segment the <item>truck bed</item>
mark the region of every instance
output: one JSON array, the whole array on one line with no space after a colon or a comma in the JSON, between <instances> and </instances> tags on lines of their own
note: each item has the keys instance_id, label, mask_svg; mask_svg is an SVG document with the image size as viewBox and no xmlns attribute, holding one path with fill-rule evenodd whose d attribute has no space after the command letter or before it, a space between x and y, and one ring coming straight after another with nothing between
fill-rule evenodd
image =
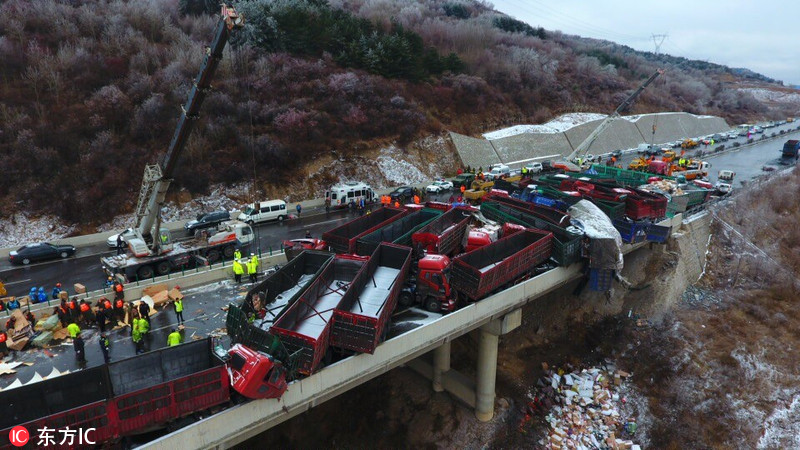
<instances>
[{"instance_id":1,"label":"truck bed","mask_svg":"<svg viewBox=\"0 0 800 450\"><path fill-rule=\"evenodd\" d=\"M358 239L356 245L356 253L365 256L369 256L373 254L381 242L387 242L402 245L411 245L412 236L415 232L429 223L441 215L442 211L436 209L425 208L412 212Z\"/></svg>"},{"instance_id":2,"label":"truck bed","mask_svg":"<svg viewBox=\"0 0 800 450\"><path fill-rule=\"evenodd\" d=\"M463 209L453 208L432 221L412 235L412 241L415 249L419 246L423 247L429 253L445 255L451 255L458 250L462 243L470 218L469 213Z\"/></svg>"},{"instance_id":3,"label":"truck bed","mask_svg":"<svg viewBox=\"0 0 800 450\"><path fill-rule=\"evenodd\" d=\"M373 353L382 338L394 309L406 278L412 258L412 250L408 247L382 243L370 257L366 267L353 282L353 286L335 311L331 333L331 345L344 349L359 352Z\"/></svg>"},{"instance_id":4,"label":"truck bed","mask_svg":"<svg viewBox=\"0 0 800 450\"><path fill-rule=\"evenodd\" d=\"M530 228L535 228L547 231L552 232L554 236L552 257L556 263L563 266L567 266L579 260L580 258L580 236L570 233L565 229L557 226L545 220L535 216L525 211L513 208L505 204L493 202L484 202L481 206L481 213L490 219L503 223L512 222Z\"/></svg>"},{"instance_id":5,"label":"truck bed","mask_svg":"<svg viewBox=\"0 0 800 450\"><path fill-rule=\"evenodd\" d=\"M285 312L333 260L334 255L330 253L310 250L305 250L278 270L250 290L240 306L230 305L226 319L226 329L233 342L241 343L251 348L272 354L273 337L267 332L269 328L279 316ZM252 324L247 320L247 315L255 312L253 300L257 296L262 299L267 311L264 319L256 319Z\"/></svg>"},{"instance_id":6,"label":"truck bed","mask_svg":"<svg viewBox=\"0 0 800 450\"><path fill-rule=\"evenodd\" d=\"M491 201L499 202L530 213L560 227L565 228L570 225L570 215L562 211L556 209L510 197L495 195L490 195Z\"/></svg>"},{"instance_id":7,"label":"truck bed","mask_svg":"<svg viewBox=\"0 0 800 450\"><path fill-rule=\"evenodd\" d=\"M338 308L343 297L352 286L352 282L367 263L367 258L351 256L338 255L325 267L317 278L275 322L269 332L278 337L282 342L290 354L298 353L298 372L310 375L318 366L328 347L330 327L334 309Z\"/></svg>"},{"instance_id":8,"label":"truck bed","mask_svg":"<svg viewBox=\"0 0 800 450\"><path fill-rule=\"evenodd\" d=\"M515 280L522 275L531 271L538 265L545 261L551 256L552 248L553 234L541 230L527 229L503 238L490 244L454 258L453 265L451 283L456 290L473 300L478 300L493 291Z\"/></svg>"},{"instance_id":9,"label":"truck bed","mask_svg":"<svg viewBox=\"0 0 800 450\"><path fill-rule=\"evenodd\" d=\"M405 215L408 211L391 207L382 207L370 213L350 221L338 227L323 233L322 238L335 253L355 253L357 239L370 233Z\"/></svg>"}]
</instances>

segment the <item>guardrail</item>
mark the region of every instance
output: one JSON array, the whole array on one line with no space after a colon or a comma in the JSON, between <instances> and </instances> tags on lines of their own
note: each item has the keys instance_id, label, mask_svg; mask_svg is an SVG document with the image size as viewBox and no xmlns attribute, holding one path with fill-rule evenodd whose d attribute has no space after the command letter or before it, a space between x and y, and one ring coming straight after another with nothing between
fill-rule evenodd
<instances>
[{"instance_id":1,"label":"guardrail","mask_svg":"<svg viewBox=\"0 0 800 450\"><path fill-rule=\"evenodd\" d=\"M233 279L232 266L231 262L222 261L208 266L189 269L180 273L176 273L155 277L151 279L135 282L131 282L124 285L124 295L126 302L141 299L143 290L149 286L160 284L167 284L171 287L177 285L184 289L206 284L226 279ZM76 297L80 300L85 300L93 303L105 296L111 298L114 294L109 287L80 294L74 294L69 298ZM259 259L261 268L269 267L287 262L284 251L276 252L269 255L262 255ZM45 303L30 304L30 310L38 317L45 313L49 315L55 307L59 305L59 300L50 299ZM25 306L23 310L27 311L29 307ZM6 315L10 315L10 311L6 310Z\"/></svg>"}]
</instances>

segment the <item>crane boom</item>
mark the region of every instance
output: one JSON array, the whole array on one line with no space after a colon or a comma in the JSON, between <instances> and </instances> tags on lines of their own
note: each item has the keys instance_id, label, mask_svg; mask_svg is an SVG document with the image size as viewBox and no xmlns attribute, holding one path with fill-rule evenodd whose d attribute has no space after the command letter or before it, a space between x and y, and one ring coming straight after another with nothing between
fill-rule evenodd
<instances>
[{"instance_id":1,"label":"crane boom","mask_svg":"<svg viewBox=\"0 0 800 450\"><path fill-rule=\"evenodd\" d=\"M137 220L135 228L137 237L145 241L153 254L159 254L159 247L169 239L153 239L153 233L160 233L160 214L162 206L176 168L177 162L185 147L194 124L199 115L199 110L211 86L211 81L223 55L223 51L232 31L243 26L243 20L233 8L222 4L221 17L217 25L211 45L206 48L206 55L183 109L169 147L160 164L148 165L145 169L144 179L137 204L136 216Z\"/></svg>"},{"instance_id":2,"label":"crane boom","mask_svg":"<svg viewBox=\"0 0 800 450\"><path fill-rule=\"evenodd\" d=\"M664 69L658 69L635 91L619 105L613 113L605 118L570 155L566 158L568 162L572 163L578 156L586 153L597 137L617 119L619 118L621 113L625 111L649 84L650 84L660 75L664 73Z\"/></svg>"}]
</instances>

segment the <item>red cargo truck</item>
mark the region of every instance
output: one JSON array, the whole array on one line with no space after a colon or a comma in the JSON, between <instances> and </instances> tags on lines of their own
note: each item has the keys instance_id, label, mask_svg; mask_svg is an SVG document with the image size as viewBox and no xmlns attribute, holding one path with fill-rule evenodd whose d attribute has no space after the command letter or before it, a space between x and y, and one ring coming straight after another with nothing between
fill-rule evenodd
<instances>
[{"instance_id":1,"label":"red cargo truck","mask_svg":"<svg viewBox=\"0 0 800 450\"><path fill-rule=\"evenodd\" d=\"M668 202L665 196L638 189L633 189L631 194L625 199L625 213L631 220L648 219L659 219L665 217Z\"/></svg>"},{"instance_id":2,"label":"red cargo truck","mask_svg":"<svg viewBox=\"0 0 800 450\"><path fill-rule=\"evenodd\" d=\"M449 256L459 252L470 220L470 214L467 210L459 208L453 208L432 221L412 235L412 241L415 249L420 247L429 253ZM417 254L422 254L418 250Z\"/></svg>"},{"instance_id":3,"label":"red cargo truck","mask_svg":"<svg viewBox=\"0 0 800 450\"><path fill-rule=\"evenodd\" d=\"M378 344L385 338L385 333L388 329L389 321L396 305L411 266L412 254L411 248L385 243L381 243L370 257L364 270L359 273L338 307L334 311L330 342L332 346L361 353L373 353Z\"/></svg>"},{"instance_id":4,"label":"red cargo truck","mask_svg":"<svg viewBox=\"0 0 800 450\"><path fill-rule=\"evenodd\" d=\"M322 271L314 281L295 302L278 317L270 329L270 334L279 338L289 355L296 355L297 372L309 376L318 368L328 349L333 312L339 307L343 298L349 291L357 275L365 266L368 258L350 255L338 255Z\"/></svg>"},{"instance_id":5,"label":"red cargo truck","mask_svg":"<svg viewBox=\"0 0 800 450\"><path fill-rule=\"evenodd\" d=\"M4 391L0 395L6 408L0 418L0 449L15 449L9 441L9 430L18 424L26 427L32 434L46 427L52 430L51 435L60 436L58 431L68 428L75 430L94 428L86 437L98 445L116 441L123 437L159 429L180 418L228 403L235 391L250 398L279 398L286 389L285 372L280 364L263 353L250 351L241 346L231 348L227 364L213 352L211 339L205 339L159 350ZM231 387L231 377L235 380Z\"/></svg>"},{"instance_id":6,"label":"red cargo truck","mask_svg":"<svg viewBox=\"0 0 800 450\"><path fill-rule=\"evenodd\" d=\"M553 246L553 234L535 229L527 229L500 239L488 245L454 258L452 265L451 285L456 291L472 300L479 300L490 293L515 281L530 273L540 264L550 258Z\"/></svg>"},{"instance_id":7,"label":"red cargo truck","mask_svg":"<svg viewBox=\"0 0 800 450\"><path fill-rule=\"evenodd\" d=\"M337 253L354 253L356 250L356 243L358 239L394 221L407 214L408 210L389 207L383 207L350 221L338 227L323 233L322 238L329 246L331 250Z\"/></svg>"}]
</instances>

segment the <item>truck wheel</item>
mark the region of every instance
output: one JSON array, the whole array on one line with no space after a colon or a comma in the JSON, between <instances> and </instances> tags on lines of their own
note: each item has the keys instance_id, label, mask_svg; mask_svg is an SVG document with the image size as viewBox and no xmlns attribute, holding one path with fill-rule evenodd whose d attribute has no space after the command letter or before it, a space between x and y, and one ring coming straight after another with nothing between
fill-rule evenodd
<instances>
[{"instance_id":1,"label":"truck wheel","mask_svg":"<svg viewBox=\"0 0 800 450\"><path fill-rule=\"evenodd\" d=\"M171 266L168 261L163 261L159 263L158 263L156 267L156 270L159 275L165 275L170 272L171 268Z\"/></svg>"},{"instance_id":2,"label":"truck wheel","mask_svg":"<svg viewBox=\"0 0 800 450\"><path fill-rule=\"evenodd\" d=\"M143 266L138 269L137 274L140 280L152 278L154 274L153 268L150 266Z\"/></svg>"},{"instance_id":3,"label":"truck wheel","mask_svg":"<svg viewBox=\"0 0 800 450\"><path fill-rule=\"evenodd\" d=\"M234 253L234 247L230 246L223 248L223 254L226 259L229 259L233 257Z\"/></svg>"},{"instance_id":4,"label":"truck wheel","mask_svg":"<svg viewBox=\"0 0 800 450\"><path fill-rule=\"evenodd\" d=\"M406 292L401 292L401 293L398 300L399 305L403 306L404 307L408 307L412 305L413 303L413 294L410 292L404 291Z\"/></svg>"},{"instance_id":5,"label":"truck wheel","mask_svg":"<svg viewBox=\"0 0 800 450\"><path fill-rule=\"evenodd\" d=\"M433 297L429 297L426 301L425 306L428 311L433 312L441 312L441 305L439 301L435 298Z\"/></svg>"},{"instance_id":6,"label":"truck wheel","mask_svg":"<svg viewBox=\"0 0 800 450\"><path fill-rule=\"evenodd\" d=\"M220 258L220 254L218 250L212 250L210 251L209 251L206 257L210 263L214 263L217 262Z\"/></svg>"}]
</instances>

